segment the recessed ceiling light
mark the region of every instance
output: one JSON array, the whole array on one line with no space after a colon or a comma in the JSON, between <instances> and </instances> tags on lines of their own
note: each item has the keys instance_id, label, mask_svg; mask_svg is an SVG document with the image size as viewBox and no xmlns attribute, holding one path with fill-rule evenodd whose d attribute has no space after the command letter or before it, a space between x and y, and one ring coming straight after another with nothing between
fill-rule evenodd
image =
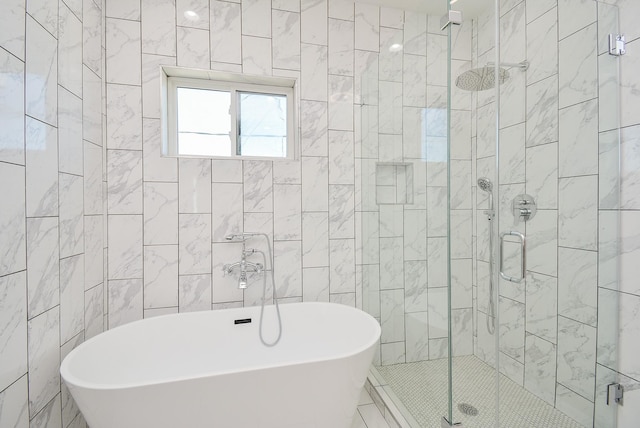
<instances>
[{"instance_id":1,"label":"recessed ceiling light","mask_svg":"<svg viewBox=\"0 0 640 428\"><path fill-rule=\"evenodd\" d=\"M188 10L184 12L184 17L189 20L191 21L195 21L199 20L199 16L196 12L191 10Z\"/></svg>"},{"instance_id":2,"label":"recessed ceiling light","mask_svg":"<svg viewBox=\"0 0 640 428\"><path fill-rule=\"evenodd\" d=\"M452 5L456 3L458 0L450 0L450 4Z\"/></svg>"},{"instance_id":3,"label":"recessed ceiling light","mask_svg":"<svg viewBox=\"0 0 640 428\"><path fill-rule=\"evenodd\" d=\"M402 51L403 47L403 45L398 43L394 43L389 47L389 51L392 52L397 52Z\"/></svg>"}]
</instances>

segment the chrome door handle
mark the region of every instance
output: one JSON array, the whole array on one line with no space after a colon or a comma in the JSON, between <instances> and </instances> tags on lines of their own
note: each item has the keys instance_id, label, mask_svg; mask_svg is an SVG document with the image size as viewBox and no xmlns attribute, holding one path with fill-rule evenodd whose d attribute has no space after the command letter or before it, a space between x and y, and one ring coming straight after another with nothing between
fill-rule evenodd
<instances>
[{"instance_id":1,"label":"chrome door handle","mask_svg":"<svg viewBox=\"0 0 640 428\"><path fill-rule=\"evenodd\" d=\"M506 232L502 232L500 235L500 257L499 272L501 277L506 280L512 282L517 283L521 283L524 279L526 275L526 240L525 236L521 233L516 231L510 231ZM505 274L503 270L504 260L504 240L505 236L514 236L520 239L521 246L521 275L518 277L513 277Z\"/></svg>"}]
</instances>

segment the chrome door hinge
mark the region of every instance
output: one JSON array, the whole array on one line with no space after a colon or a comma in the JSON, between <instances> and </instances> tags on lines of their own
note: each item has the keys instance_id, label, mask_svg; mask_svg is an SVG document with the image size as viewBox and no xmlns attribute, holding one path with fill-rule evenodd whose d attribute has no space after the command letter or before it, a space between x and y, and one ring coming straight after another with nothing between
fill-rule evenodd
<instances>
[{"instance_id":1,"label":"chrome door hinge","mask_svg":"<svg viewBox=\"0 0 640 428\"><path fill-rule=\"evenodd\" d=\"M623 405L623 401L624 389L622 385L618 383L612 383L607 385L606 405L610 405L614 403L621 405Z\"/></svg>"},{"instance_id":2,"label":"chrome door hinge","mask_svg":"<svg viewBox=\"0 0 640 428\"><path fill-rule=\"evenodd\" d=\"M441 31L443 31L450 25L461 25L463 20L462 16L463 16L461 11L449 10L445 15L441 17L440 23Z\"/></svg>"},{"instance_id":3,"label":"chrome door hinge","mask_svg":"<svg viewBox=\"0 0 640 428\"><path fill-rule=\"evenodd\" d=\"M462 423L456 423L452 424L443 416L441 420L441 428L450 428L454 427L459 428L463 428L463 427Z\"/></svg>"},{"instance_id":4,"label":"chrome door hinge","mask_svg":"<svg viewBox=\"0 0 640 428\"><path fill-rule=\"evenodd\" d=\"M624 35L619 35L609 34L609 54L616 56L623 56L626 52L626 41Z\"/></svg>"}]
</instances>

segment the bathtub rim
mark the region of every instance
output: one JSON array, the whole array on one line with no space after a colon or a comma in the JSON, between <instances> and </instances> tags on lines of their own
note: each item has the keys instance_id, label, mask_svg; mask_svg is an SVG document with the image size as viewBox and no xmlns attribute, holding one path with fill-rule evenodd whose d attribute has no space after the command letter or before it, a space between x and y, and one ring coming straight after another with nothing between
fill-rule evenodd
<instances>
[{"instance_id":1,"label":"bathtub rim","mask_svg":"<svg viewBox=\"0 0 640 428\"><path fill-rule=\"evenodd\" d=\"M109 384L90 382L79 378L71 373L70 366L74 356L83 348L100 339L100 336L134 324L161 318L177 317L183 315L198 313L212 312L213 310L196 311L192 312L161 315L157 317L142 319L118 326L97 335L80 344L65 357L60 366L59 372L65 384L71 389L75 387L98 391L122 390L187 381L204 378L254 372L263 370L333 361L350 358L366 351L379 343L381 336L381 325L373 316L358 308L331 302L299 302L285 304L289 305L341 306L361 313L374 326L372 338L367 343L348 352L338 353L328 358L311 358L300 361L275 363L267 366L261 366L243 370L238 369L213 372L211 371L199 373L198 375L175 377L165 377L160 380L141 383L131 383ZM229 308L229 310L237 310L248 309L259 310L259 306L238 308ZM268 305L264 307L272 307L275 305Z\"/></svg>"}]
</instances>

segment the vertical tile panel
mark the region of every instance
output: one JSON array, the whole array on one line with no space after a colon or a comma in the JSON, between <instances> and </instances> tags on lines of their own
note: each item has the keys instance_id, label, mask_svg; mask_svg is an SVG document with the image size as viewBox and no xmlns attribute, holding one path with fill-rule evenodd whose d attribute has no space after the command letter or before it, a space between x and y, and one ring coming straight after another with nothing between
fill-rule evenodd
<instances>
[{"instance_id":1,"label":"vertical tile panel","mask_svg":"<svg viewBox=\"0 0 640 428\"><path fill-rule=\"evenodd\" d=\"M107 133L107 145L109 149L117 149L140 150L142 147L142 98L140 86L136 86L109 84L107 86L107 107L106 105L107 119L106 127Z\"/></svg>"},{"instance_id":2,"label":"vertical tile panel","mask_svg":"<svg viewBox=\"0 0 640 428\"><path fill-rule=\"evenodd\" d=\"M160 65L175 66L178 58L149 54L142 54L142 68L141 72L142 88L142 112L144 119L144 130L147 131L147 120L152 118L156 119L160 119L161 115L161 93L158 89L161 84L161 72ZM161 144L158 144L158 151L159 151ZM205 68L209 68L208 63ZM209 54L205 55L208 59ZM146 135L143 136L147 139Z\"/></svg>"},{"instance_id":3,"label":"vertical tile panel","mask_svg":"<svg viewBox=\"0 0 640 428\"><path fill-rule=\"evenodd\" d=\"M118 150L109 150L107 155L108 197L108 210L109 214L142 214L143 210L142 151Z\"/></svg>"},{"instance_id":4,"label":"vertical tile panel","mask_svg":"<svg viewBox=\"0 0 640 428\"><path fill-rule=\"evenodd\" d=\"M300 42L301 29L300 24L301 19L300 14L278 10L272 10L273 39L273 56L272 63L274 68L296 70L300 70L301 65Z\"/></svg>"},{"instance_id":5,"label":"vertical tile panel","mask_svg":"<svg viewBox=\"0 0 640 428\"><path fill-rule=\"evenodd\" d=\"M25 55L25 0L11 0L3 2L0 6L0 16L2 20L0 24L0 46L10 52L18 58L24 61Z\"/></svg>"},{"instance_id":6,"label":"vertical tile panel","mask_svg":"<svg viewBox=\"0 0 640 428\"><path fill-rule=\"evenodd\" d=\"M331 239L342 238L354 238L354 190L353 186L347 185L329 185L329 224L330 228L329 235Z\"/></svg>"},{"instance_id":7,"label":"vertical tile panel","mask_svg":"<svg viewBox=\"0 0 640 428\"><path fill-rule=\"evenodd\" d=\"M83 178L76 176L65 174L59 174L59 218L60 248L60 257L62 258L82 253L84 248L83 202Z\"/></svg>"},{"instance_id":8,"label":"vertical tile panel","mask_svg":"<svg viewBox=\"0 0 640 428\"><path fill-rule=\"evenodd\" d=\"M59 251L59 245L58 218L54 217L27 219L27 269L28 291L28 314L30 319L58 305L59 301L60 272L59 267L60 262Z\"/></svg>"},{"instance_id":9,"label":"vertical tile panel","mask_svg":"<svg viewBox=\"0 0 640 428\"><path fill-rule=\"evenodd\" d=\"M73 93L78 96L82 96L82 46L83 28L82 23L67 6L65 3L60 3L60 16L58 46L58 83Z\"/></svg>"},{"instance_id":10,"label":"vertical tile panel","mask_svg":"<svg viewBox=\"0 0 640 428\"><path fill-rule=\"evenodd\" d=\"M149 119L145 118L143 121L143 175L144 181L158 181L177 182L178 178L178 159L161 156L161 127L159 119Z\"/></svg>"},{"instance_id":11,"label":"vertical tile panel","mask_svg":"<svg viewBox=\"0 0 640 428\"><path fill-rule=\"evenodd\" d=\"M109 279L142 278L143 272L143 215L108 215L108 275Z\"/></svg>"},{"instance_id":12,"label":"vertical tile panel","mask_svg":"<svg viewBox=\"0 0 640 428\"><path fill-rule=\"evenodd\" d=\"M155 246L144 246L144 308L147 309L177 306L179 302L178 297L178 245L159 245Z\"/></svg>"},{"instance_id":13,"label":"vertical tile panel","mask_svg":"<svg viewBox=\"0 0 640 428\"><path fill-rule=\"evenodd\" d=\"M52 399L60 392L60 378L59 374L60 358L60 308L57 306L34 318L28 322L29 379L29 413L34 415L42 409Z\"/></svg>"},{"instance_id":14,"label":"vertical tile panel","mask_svg":"<svg viewBox=\"0 0 640 428\"><path fill-rule=\"evenodd\" d=\"M597 176L584 176L564 179L559 179L558 241L559 245L564 246L589 250L597 250Z\"/></svg>"},{"instance_id":15,"label":"vertical tile panel","mask_svg":"<svg viewBox=\"0 0 640 428\"><path fill-rule=\"evenodd\" d=\"M327 46L327 24L328 9L327 0L301 0L301 41L304 43L309 43Z\"/></svg>"},{"instance_id":16,"label":"vertical tile panel","mask_svg":"<svg viewBox=\"0 0 640 428\"><path fill-rule=\"evenodd\" d=\"M109 280L108 286L109 329L135 321L143 318L143 279L126 279L124 280Z\"/></svg>"},{"instance_id":17,"label":"vertical tile panel","mask_svg":"<svg viewBox=\"0 0 640 428\"><path fill-rule=\"evenodd\" d=\"M29 427L28 394L28 376L25 375L0 393L0 411L3 416L3 423L5 422L12 427Z\"/></svg>"},{"instance_id":18,"label":"vertical tile panel","mask_svg":"<svg viewBox=\"0 0 640 428\"><path fill-rule=\"evenodd\" d=\"M142 24L141 32L142 38L142 52L161 55L172 56L176 56L176 8L174 0L142 0L141 6Z\"/></svg>"},{"instance_id":19,"label":"vertical tile panel","mask_svg":"<svg viewBox=\"0 0 640 428\"><path fill-rule=\"evenodd\" d=\"M103 40L102 23L102 12L99 6L92 0L83 0L82 5L82 25L83 29L82 40L82 62L97 75L102 75L102 44Z\"/></svg>"},{"instance_id":20,"label":"vertical tile panel","mask_svg":"<svg viewBox=\"0 0 640 428\"><path fill-rule=\"evenodd\" d=\"M272 76L272 52L271 39L261 38L263 37L242 36L242 72L247 74Z\"/></svg>"},{"instance_id":21,"label":"vertical tile panel","mask_svg":"<svg viewBox=\"0 0 640 428\"><path fill-rule=\"evenodd\" d=\"M594 398L595 378L595 371L594 371L596 355L596 329L592 327L561 316L558 321L558 382L580 395L585 399L592 402Z\"/></svg>"},{"instance_id":22,"label":"vertical tile panel","mask_svg":"<svg viewBox=\"0 0 640 428\"><path fill-rule=\"evenodd\" d=\"M335 19L328 19L328 40L329 54L328 71L330 74L352 76L354 75L354 22Z\"/></svg>"},{"instance_id":23,"label":"vertical tile panel","mask_svg":"<svg viewBox=\"0 0 640 428\"><path fill-rule=\"evenodd\" d=\"M144 182L144 245L170 244L178 244L178 183L164 183Z\"/></svg>"},{"instance_id":24,"label":"vertical tile panel","mask_svg":"<svg viewBox=\"0 0 640 428\"><path fill-rule=\"evenodd\" d=\"M355 243L353 239L332 239L329 241L330 253L330 293L355 293Z\"/></svg>"},{"instance_id":25,"label":"vertical tile panel","mask_svg":"<svg viewBox=\"0 0 640 428\"><path fill-rule=\"evenodd\" d=\"M326 46L322 46L311 44L303 43L301 45L301 83L300 94L302 100L327 101L328 79L327 75L328 65L328 50Z\"/></svg>"},{"instance_id":26,"label":"vertical tile panel","mask_svg":"<svg viewBox=\"0 0 640 428\"><path fill-rule=\"evenodd\" d=\"M379 52L380 19L379 14L379 10L378 6L356 3L355 6L355 49Z\"/></svg>"},{"instance_id":27,"label":"vertical tile panel","mask_svg":"<svg viewBox=\"0 0 640 428\"><path fill-rule=\"evenodd\" d=\"M8 82L0 88L0 98L3 108L0 117L0 138L3 143L0 149L0 161L3 161L20 164L24 164L25 160L25 155L24 140L25 136L24 121L24 112L25 106L24 99L25 95L24 88L25 84L24 75L25 68L24 63L3 50L0 50L0 67L3 71L3 77ZM1 31L10 28L4 24L0 24ZM3 18L11 15L4 13L0 13ZM4 7L4 2L0 8Z\"/></svg>"},{"instance_id":28,"label":"vertical tile panel","mask_svg":"<svg viewBox=\"0 0 640 428\"><path fill-rule=\"evenodd\" d=\"M141 84L141 61L140 22L118 19L107 18L106 23L106 46L107 50L106 65L106 82L112 83L138 85Z\"/></svg>"},{"instance_id":29,"label":"vertical tile panel","mask_svg":"<svg viewBox=\"0 0 640 428\"><path fill-rule=\"evenodd\" d=\"M307 213L303 212L302 218L303 244L302 248L303 254L303 267L322 267L329 266L329 241L328 218L328 213Z\"/></svg>"},{"instance_id":30,"label":"vertical tile panel","mask_svg":"<svg viewBox=\"0 0 640 428\"><path fill-rule=\"evenodd\" d=\"M212 220L213 242L225 242L225 237L230 234L241 232L243 231L243 185L240 183L212 183L212 198L213 202L212 213Z\"/></svg>"},{"instance_id":31,"label":"vertical tile panel","mask_svg":"<svg viewBox=\"0 0 640 428\"><path fill-rule=\"evenodd\" d=\"M243 161L244 183L244 208L245 212L273 212L273 163L266 161Z\"/></svg>"},{"instance_id":32,"label":"vertical tile panel","mask_svg":"<svg viewBox=\"0 0 640 428\"><path fill-rule=\"evenodd\" d=\"M302 238L301 223L301 185L288 185L274 184L274 238L278 240L298 240Z\"/></svg>"},{"instance_id":33,"label":"vertical tile panel","mask_svg":"<svg viewBox=\"0 0 640 428\"><path fill-rule=\"evenodd\" d=\"M179 274L203 274L211 272L211 216L207 214L179 214Z\"/></svg>"},{"instance_id":34,"label":"vertical tile panel","mask_svg":"<svg viewBox=\"0 0 640 428\"><path fill-rule=\"evenodd\" d=\"M0 332L0 339L4 346L0 350L0 361L4 370L0 374L0 390L4 390L21 376L27 372L28 365L27 346L27 283L25 271L11 275L0 277L0 318L3 328ZM16 409L8 409L10 413ZM0 410L5 410L1 404ZM4 400L0 399L0 404Z\"/></svg>"},{"instance_id":35,"label":"vertical tile panel","mask_svg":"<svg viewBox=\"0 0 640 428\"><path fill-rule=\"evenodd\" d=\"M65 343L83 330L84 326L84 254L81 254L60 260L60 337L61 343Z\"/></svg>"},{"instance_id":36,"label":"vertical tile panel","mask_svg":"<svg viewBox=\"0 0 640 428\"><path fill-rule=\"evenodd\" d=\"M105 238L103 235L103 215L84 216L85 240L85 290L98 285L103 281L104 274L103 269L103 253Z\"/></svg>"},{"instance_id":37,"label":"vertical tile panel","mask_svg":"<svg viewBox=\"0 0 640 428\"><path fill-rule=\"evenodd\" d=\"M403 290L383 290L380 292L381 306L381 325L382 329L381 342L386 343L401 341L405 340L404 309L404 294Z\"/></svg>"},{"instance_id":38,"label":"vertical tile panel","mask_svg":"<svg viewBox=\"0 0 640 428\"><path fill-rule=\"evenodd\" d=\"M559 41L559 104L561 108L597 97L598 86L597 65L597 26L593 24Z\"/></svg>"},{"instance_id":39,"label":"vertical tile panel","mask_svg":"<svg viewBox=\"0 0 640 428\"><path fill-rule=\"evenodd\" d=\"M274 275L278 298L295 297L302 297L303 293L302 262L302 241L274 241Z\"/></svg>"},{"instance_id":40,"label":"vertical tile panel","mask_svg":"<svg viewBox=\"0 0 640 428\"><path fill-rule=\"evenodd\" d=\"M301 100L300 105L300 125L301 129L300 138L300 151L303 156L327 156L328 152L328 139L327 135L328 121L328 103L308 100Z\"/></svg>"},{"instance_id":41,"label":"vertical tile panel","mask_svg":"<svg viewBox=\"0 0 640 428\"><path fill-rule=\"evenodd\" d=\"M26 215L31 216L54 216L58 214L58 141L56 128L34 119L27 117L26 122L26 188L27 194Z\"/></svg>"},{"instance_id":42,"label":"vertical tile panel","mask_svg":"<svg viewBox=\"0 0 640 428\"><path fill-rule=\"evenodd\" d=\"M58 137L59 171L77 175L83 175L83 152L82 129L82 99L63 88L59 86L58 101ZM79 70L80 87L82 87L82 67L80 64Z\"/></svg>"},{"instance_id":43,"label":"vertical tile panel","mask_svg":"<svg viewBox=\"0 0 640 428\"><path fill-rule=\"evenodd\" d=\"M210 34L211 60L220 62L241 64L242 60L242 51L241 46L242 42L241 29L241 5L234 3L223 1L211 0L210 21L211 29Z\"/></svg>"},{"instance_id":44,"label":"vertical tile panel","mask_svg":"<svg viewBox=\"0 0 640 428\"><path fill-rule=\"evenodd\" d=\"M56 39L27 14L26 71L25 96L26 113L32 117L55 126L57 122L57 73L57 43Z\"/></svg>"},{"instance_id":45,"label":"vertical tile panel","mask_svg":"<svg viewBox=\"0 0 640 428\"><path fill-rule=\"evenodd\" d=\"M209 44L210 36L208 30L181 27L177 27L177 65L181 67L208 69L211 61Z\"/></svg>"},{"instance_id":46,"label":"vertical tile panel","mask_svg":"<svg viewBox=\"0 0 640 428\"><path fill-rule=\"evenodd\" d=\"M212 189L211 184L212 180L211 175L211 159L179 159L179 211L181 214L192 213L211 213L211 197Z\"/></svg>"},{"instance_id":47,"label":"vertical tile panel","mask_svg":"<svg viewBox=\"0 0 640 428\"><path fill-rule=\"evenodd\" d=\"M201 275L192 275L180 276L178 282L178 291L179 311L183 312L207 310L211 309L212 295L212 278L210 274L205 274Z\"/></svg>"}]
</instances>

